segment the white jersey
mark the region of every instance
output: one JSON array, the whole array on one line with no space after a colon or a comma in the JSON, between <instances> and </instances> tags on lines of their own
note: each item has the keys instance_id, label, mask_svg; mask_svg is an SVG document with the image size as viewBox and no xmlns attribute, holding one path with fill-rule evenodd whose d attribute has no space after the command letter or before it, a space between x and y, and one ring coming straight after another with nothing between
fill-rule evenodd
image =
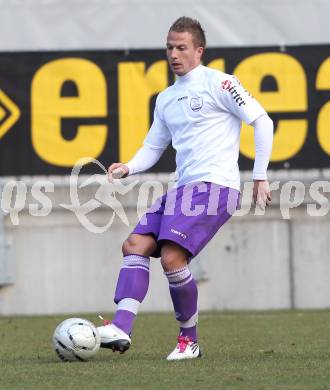
<instances>
[{"instance_id":1,"label":"white jersey","mask_svg":"<svg viewBox=\"0 0 330 390\"><path fill-rule=\"evenodd\" d=\"M171 143L176 152L176 160L178 179L177 186L196 181L207 181L240 190L240 181L238 163L241 120L244 120L248 125L266 113L260 104L242 87L237 79L233 76L199 65L184 76L178 77L175 83L159 94L156 103L153 123L143 144L154 149L164 150Z\"/></svg>"}]
</instances>

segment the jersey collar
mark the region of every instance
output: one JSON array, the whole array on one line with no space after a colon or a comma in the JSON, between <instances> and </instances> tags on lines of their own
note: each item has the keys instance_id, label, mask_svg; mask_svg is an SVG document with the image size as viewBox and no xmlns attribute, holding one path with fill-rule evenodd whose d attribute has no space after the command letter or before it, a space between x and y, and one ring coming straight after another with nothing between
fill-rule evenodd
<instances>
[{"instance_id":1,"label":"jersey collar","mask_svg":"<svg viewBox=\"0 0 330 390\"><path fill-rule=\"evenodd\" d=\"M198 65L198 66L194 68L189 72L183 76L177 76L176 83L184 83L189 82L195 80L199 80L200 75L203 67L202 65Z\"/></svg>"}]
</instances>

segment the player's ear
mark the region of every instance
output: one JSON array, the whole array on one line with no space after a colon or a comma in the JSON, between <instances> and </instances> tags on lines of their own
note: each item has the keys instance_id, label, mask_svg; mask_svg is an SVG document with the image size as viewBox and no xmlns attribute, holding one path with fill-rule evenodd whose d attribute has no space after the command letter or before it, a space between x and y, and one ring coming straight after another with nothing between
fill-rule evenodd
<instances>
[{"instance_id":1,"label":"player's ear","mask_svg":"<svg viewBox=\"0 0 330 390\"><path fill-rule=\"evenodd\" d=\"M197 50L197 52L200 58L201 58L204 52L204 47L198 47Z\"/></svg>"}]
</instances>

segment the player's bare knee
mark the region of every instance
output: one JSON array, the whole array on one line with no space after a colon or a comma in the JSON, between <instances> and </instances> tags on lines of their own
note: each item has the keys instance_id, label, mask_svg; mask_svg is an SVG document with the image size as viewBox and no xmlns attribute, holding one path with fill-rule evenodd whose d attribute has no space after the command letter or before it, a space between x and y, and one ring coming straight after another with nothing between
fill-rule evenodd
<instances>
[{"instance_id":1,"label":"player's bare knee","mask_svg":"<svg viewBox=\"0 0 330 390\"><path fill-rule=\"evenodd\" d=\"M167 272L173 271L177 269L179 269L186 266L187 264L187 262L180 257L173 255L169 255L161 258L161 264L163 268L164 271Z\"/></svg>"},{"instance_id":2,"label":"player's bare knee","mask_svg":"<svg viewBox=\"0 0 330 390\"><path fill-rule=\"evenodd\" d=\"M172 271L181 268L185 267L188 263L188 252L182 248L177 245L167 244L169 245L165 245L162 247L161 256L161 263L164 270L166 272Z\"/></svg>"},{"instance_id":3,"label":"player's bare knee","mask_svg":"<svg viewBox=\"0 0 330 390\"><path fill-rule=\"evenodd\" d=\"M156 249L156 243L153 237L148 235L143 235L131 234L124 242L122 246L122 252L124 256L128 255L133 254L144 256L150 256Z\"/></svg>"},{"instance_id":4,"label":"player's bare knee","mask_svg":"<svg viewBox=\"0 0 330 390\"><path fill-rule=\"evenodd\" d=\"M141 253L143 249L143 246L140 241L139 238L133 237L135 236L130 235L123 243L122 247L122 251L124 256L131 254L136 254L143 255L145 254Z\"/></svg>"}]
</instances>

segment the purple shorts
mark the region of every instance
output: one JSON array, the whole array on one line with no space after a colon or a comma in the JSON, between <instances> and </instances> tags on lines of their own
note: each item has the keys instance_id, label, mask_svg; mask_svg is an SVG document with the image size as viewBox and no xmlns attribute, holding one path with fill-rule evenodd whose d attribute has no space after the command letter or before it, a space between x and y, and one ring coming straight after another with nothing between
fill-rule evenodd
<instances>
[{"instance_id":1,"label":"purple shorts","mask_svg":"<svg viewBox=\"0 0 330 390\"><path fill-rule=\"evenodd\" d=\"M194 182L173 189L165 194L155 202L141 219L133 231L132 234L150 234L154 236L157 242L157 250L150 256L155 257L160 257L161 244L163 240L169 240L178 244L189 251L191 255L190 259L197 255L211 239L224 223L230 218L237 208L239 200L239 191L213 183L207 182Z\"/></svg>"}]
</instances>

